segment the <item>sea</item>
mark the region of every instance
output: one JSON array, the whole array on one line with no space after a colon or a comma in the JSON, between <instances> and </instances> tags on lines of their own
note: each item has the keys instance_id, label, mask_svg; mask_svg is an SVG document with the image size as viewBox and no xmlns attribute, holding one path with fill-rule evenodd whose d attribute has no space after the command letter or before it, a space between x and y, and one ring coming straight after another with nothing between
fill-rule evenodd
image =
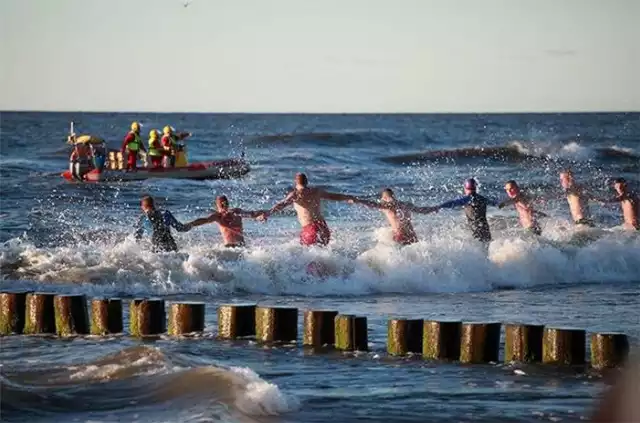
<instances>
[{"instance_id":1,"label":"sea","mask_svg":"<svg viewBox=\"0 0 640 423\"><path fill-rule=\"evenodd\" d=\"M612 197L611 178L625 177L633 188L640 184L640 113L542 114L205 114L1 112L0 117L0 289L23 289L124 298L163 297L169 302L186 300L206 302L206 333L189 339L136 340L126 335L69 338L12 336L1 338L1 420L8 422L525 422L571 422L588 420L610 382L604 375L588 369L497 363L474 365L426 361L416 357L392 358L386 354L386 324L393 317L472 321L518 322L628 333L633 347L640 339L640 235L623 229L619 205L590 204L597 226L594 230L574 227L559 185L558 171L570 167L578 181L602 198ZM299 224L292 209L261 222L245 218L246 250L224 249L216 225L206 225L176 235L178 253L151 253L147 241L136 242L132 234L143 195L152 195L160 208L170 210L181 223L209 215L215 195L227 195L232 206L254 211L269 208L288 194L296 172L306 172L311 185L375 200L384 188L392 188L399 200L429 207L461 196L464 178L476 177L481 194L504 200L504 182L512 179L542 199L538 208L549 216L541 221L543 233L538 239L522 232L514 208L488 209L494 239L487 251L470 237L461 209L412 216L420 242L400 249L392 242L390 230L381 212L355 204L327 202L323 206L333 237L327 249L299 245ZM143 123L143 134L166 125L194 134L186 141L190 162L245 156L251 172L238 179L200 181L161 179L132 182L87 184L66 182L59 174L68 168L69 147L65 142L71 120L77 132L102 136L111 148L118 149L133 120ZM251 303L331 310L368 317L369 352L316 352L296 346L264 346L251 341L218 342L216 308L226 303ZM332 271L321 278L306 271L313 260Z\"/></svg>"}]
</instances>

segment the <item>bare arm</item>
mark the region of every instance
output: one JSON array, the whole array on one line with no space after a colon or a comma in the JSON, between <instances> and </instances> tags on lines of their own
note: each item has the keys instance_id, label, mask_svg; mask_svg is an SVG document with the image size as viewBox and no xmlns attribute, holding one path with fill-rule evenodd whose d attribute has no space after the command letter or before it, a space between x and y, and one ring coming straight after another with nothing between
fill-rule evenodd
<instances>
[{"instance_id":1,"label":"bare arm","mask_svg":"<svg viewBox=\"0 0 640 423\"><path fill-rule=\"evenodd\" d=\"M511 205L515 203L516 202L516 198L507 198L507 199L503 201L498 204L498 208L502 209L503 208L509 205Z\"/></svg>"},{"instance_id":2,"label":"bare arm","mask_svg":"<svg viewBox=\"0 0 640 423\"><path fill-rule=\"evenodd\" d=\"M267 210L260 210L252 211L244 210L239 208L235 208L237 209L234 209L234 213L239 215L242 217L258 219L263 219L265 215L269 213L269 211Z\"/></svg>"},{"instance_id":3,"label":"bare arm","mask_svg":"<svg viewBox=\"0 0 640 423\"><path fill-rule=\"evenodd\" d=\"M329 192L322 190L320 192L320 197L323 199L335 201L346 201L355 200L355 196L336 193Z\"/></svg>"},{"instance_id":4,"label":"bare arm","mask_svg":"<svg viewBox=\"0 0 640 423\"><path fill-rule=\"evenodd\" d=\"M386 205L375 201L373 201L362 199L361 199L357 197L347 201L353 202L355 204L360 204L370 208L379 209L383 209L390 208Z\"/></svg>"},{"instance_id":5,"label":"bare arm","mask_svg":"<svg viewBox=\"0 0 640 423\"><path fill-rule=\"evenodd\" d=\"M220 215L216 212L217 213L212 213L212 214L205 218L200 218L186 224L186 226L190 227L190 228L210 223L214 223L219 222Z\"/></svg>"},{"instance_id":6,"label":"bare arm","mask_svg":"<svg viewBox=\"0 0 640 423\"><path fill-rule=\"evenodd\" d=\"M269 210L267 214L271 214L276 213L281 211L293 203L295 199L295 193L296 192L292 191L282 200L275 205Z\"/></svg>"}]
</instances>

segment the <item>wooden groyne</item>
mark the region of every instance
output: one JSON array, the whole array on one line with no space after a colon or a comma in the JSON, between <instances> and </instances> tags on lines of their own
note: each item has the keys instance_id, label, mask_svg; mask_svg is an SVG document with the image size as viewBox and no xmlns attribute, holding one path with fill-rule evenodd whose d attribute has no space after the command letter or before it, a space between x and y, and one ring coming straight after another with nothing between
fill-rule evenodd
<instances>
[{"instance_id":1,"label":"wooden groyne","mask_svg":"<svg viewBox=\"0 0 640 423\"><path fill-rule=\"evenodd\" d=\"M588 333L582 329L515 323L447 321L393 318L387 324L387 355L396 357L415 356L427 360L456 361L469 364L492 363L498 362L502 334L504 333L504 363L539 363L558 366L584 366L587 362L597 370L618 367L625 362L629 349L628 336L620 333ZM129 300L129 325L124 324L122 298L95 298L88 301L84 295L66 295L42 292L0 292L0 336L45 334L63 337L88 335L99 336L120 334L135 337L155 337L163 335L178 337L201 334L205 331L205 304L200 302L167 302L160 298L137 298ZM226 304L217 307L218 327L216 337L222 340L252 339L259 343L270 344L299 344L299 321L302 313L302 346L317 349L334 349L340 351L369 351L367 317L340 313L336 310L300 310L290 307L275 307L252 304ZM586 357L588 338L590 357Z\"/></svg>"}]
</instances>

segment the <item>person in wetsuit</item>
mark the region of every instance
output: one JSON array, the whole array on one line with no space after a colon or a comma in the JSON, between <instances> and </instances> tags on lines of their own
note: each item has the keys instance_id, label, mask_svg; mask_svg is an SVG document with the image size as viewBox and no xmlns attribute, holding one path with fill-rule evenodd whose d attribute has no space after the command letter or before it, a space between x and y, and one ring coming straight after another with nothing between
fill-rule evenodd
<instances>
[{"instance_id":1,"label":"person in wetsuit","mask_svg":"<svg viewBox=\"0 0 640 423\"><path fill-rule=\"evenodd\" d=\"M491 205L496 207L500 204L496 201L483 196L477 193L477 183L475 179L471 178L465 181L464 186L465 196L446 202L435 207L436 210L443 209L451 209L459 207L463 208L473 237L488 246L492 239L492 237L486 215L487 211L487 206Z\"/></svg>"},{"instance_id":2,"label":"person in wetsuit","mask_svg":"<svg viewBox=\"0 0 640 423\"><path fill-rule=\"evenodd\" d=\"M249 217L264 221L267 211L246 211L239 208L230 209L228 200L226 196L218 196L216 199L216 205L217 211L204 218L197 219L187 224L190 228L210 223L217 223L221 233L225 247L230 248L241 247L245 247L245 240L243 232L243 224L242 217Z\"/></svg>"},{"instance_id":3,"label":"person in wetsuit","mask_svg":"<svg viewBox=\"0 0 640 423\"><path fill-rule=\"evenodd\" d=\"M180 232L185 232L189 230L190 226L182 224L173 216L171 212L157 209L155 207L153 197L146 196L142 199L141 206L143 213L136 224L135 239L140 240L144 234L146 229L152 232L151 238L152 248L152 252L166 252L178 250L177 244L171 234L171 227Z\"/></svg>"}]
</instances>

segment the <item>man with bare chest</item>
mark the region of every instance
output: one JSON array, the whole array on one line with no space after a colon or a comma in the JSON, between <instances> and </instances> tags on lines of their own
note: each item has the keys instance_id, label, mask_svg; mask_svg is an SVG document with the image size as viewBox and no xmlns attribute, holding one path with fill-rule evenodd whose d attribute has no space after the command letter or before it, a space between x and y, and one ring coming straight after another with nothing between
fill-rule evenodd
<instances>
[{"instance_id":1,"label":"man with bare chest","mask_svg":"<svg viewBox=\"0 0 640 423\"><path fill-rule=\"evenodd\" d=\"M265 211L246 211L239 208L230 209L228 200L226 196L217 196L216 201L217 211L205 218L197 219L185 225L190 228L210 223L217 223L221 233L225 247L232 248L245 246L245 240L243 232L243 217L254 218L260 220L264 220Z\"/></svg>"},{"instance_id":2,"label":"man with bare chest","mask_svg":"<svg viewBox=\"0 0 640 423\"><path fill-rule=\"evenodd\" d=\"M627 229L636 230L640 230L640 195L637 193L630 190L625 179L623 178L618 178L613 181L613 186L618 195L614 198L604 202L609 203L614 203L619 202L623 213L624 227Z\"/></svg>"},{"instance_id":3,"label":"man with bare chest","mask_svg":"<svg viewBox=\"0 0 640 423\"><path fill-rule=\"evenodd\" d=\"M281 201L271 208L265 215L265 217L281 211L287 207L293 205L302 229L300 235L300 244L307 246L316 245L325 246L329 243L331 234L322 212L322 200L341 201L355 200L354 196L328 192L322 189L309 187L307 176L303 173L298 173L295 177L295 188Z\"/></svg>"},{"instance_id":4,"label":"man with bare chest","mask_svg":"<svg viewBox=\"0 0 640 423\"><path fill-rule=\"evenodd\" d=\"M577 225L583 225L593 227L595 225L590 213L588 202L590 197L582 185L576 184L571 170L563 170L559 175L561 184L567 199L573 221Z\"/></svg>"},{"instance_id":5,"label":"man with bare chest","mask_svg":"<svg viewBox=\"0 0 640 423\"><path fill-rule=\"evenodd\" d=\"M429 207L417 207L410 203L406 203L397 201L392 190L388 188L382 191L380 202L376 202L362 199L357 199L353 200L354 203L361 204L371 208L379 209L386 217L393 231L393 240L400 245L409 245L418 242L418 239L412 224L411 212L426 214L433 212L437 209Z\"/></svg>"},{"instance_id":6,"label":"man with bare chest","mask_svg":"<svg viewBox=\"0 0 640 423\"><path fill-rule=\"evenodd\" d=\"M546 217L546 214L538 211L533 208L533 199L527 194L523 192L514 180L509 180L505 185L505 190L509 198L501 203L497 207L502 208L508 205L514 205L516 210L518 213L521 226L535 235L541 235L542 231L537 220L537 216Z\"/></svg>"}]
</instances>

